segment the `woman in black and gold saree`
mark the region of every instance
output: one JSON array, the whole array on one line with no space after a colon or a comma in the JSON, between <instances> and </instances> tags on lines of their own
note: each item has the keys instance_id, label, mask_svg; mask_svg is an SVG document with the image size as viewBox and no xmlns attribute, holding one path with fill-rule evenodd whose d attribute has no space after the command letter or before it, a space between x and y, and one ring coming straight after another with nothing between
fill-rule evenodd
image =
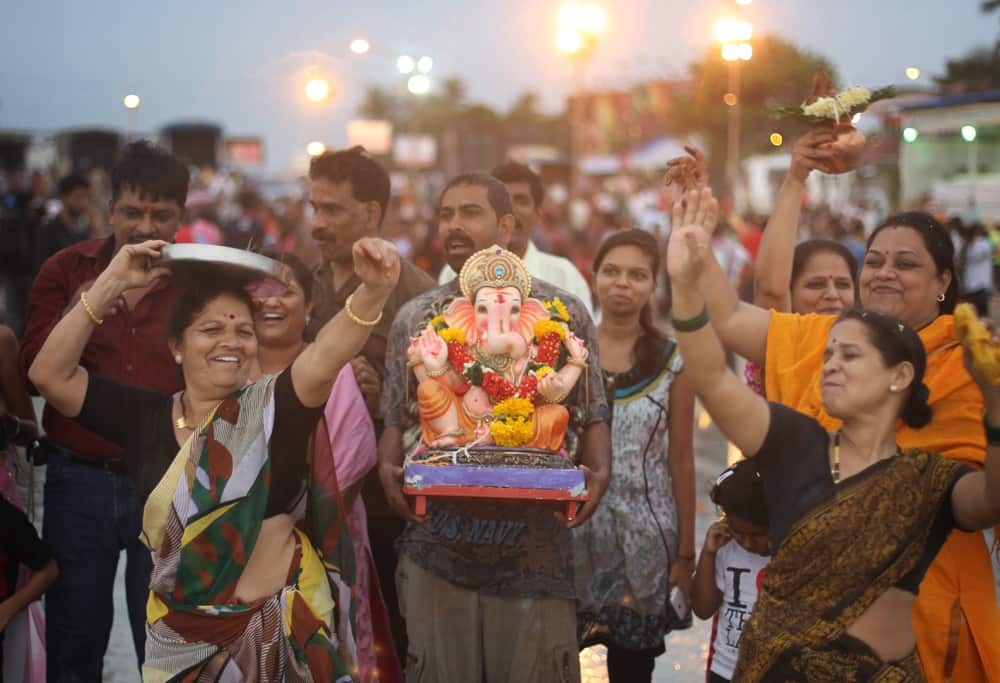
<instances>
[{"instance_id":1,"label":"woman in black and gold saree","mask_svg":"<svg viewBox=\"0 0 1000 683\"><path fill-rule=\"evenodd\" d=\"M748 456L755 457L765 485L773 556L754 613L743 633L734 681L920 681L924 679L916 653L911 611L922 576L952 529L981 529L1000 522L1000 406L1000 392L970 370L984 392L989 450L983 473L926 451L900 452L895 441L897 419L916 429L930 422L927 387L922 383L927 360L920 338L909 327L880 314L851 310L830 329L820 387L825 411L843 422L842 430L830 435L811 417L758 397L727 369L721 344L708 320L703 287L705 269L717 267L707 255L709 237L703 226L711 226L717 206L709 191L690 193L684 207L676 207L668 254L668 269L672 280L674 328L687 369L699 397L722 431Z\"/></svg>"}]
</instances>

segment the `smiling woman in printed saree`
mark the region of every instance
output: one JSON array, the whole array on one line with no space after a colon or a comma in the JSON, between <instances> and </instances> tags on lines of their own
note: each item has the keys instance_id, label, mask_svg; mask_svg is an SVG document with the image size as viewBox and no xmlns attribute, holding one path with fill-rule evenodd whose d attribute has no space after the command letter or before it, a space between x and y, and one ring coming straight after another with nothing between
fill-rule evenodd
<instances>
[{"instance_id":1,"label":"smiling woman in printed saree","mask_svg":"<svg viewBox=\"0 0 1000 683\"><path fill-rule=\"evenodd\" d=\"M185 391L169 396L116 384L79 366L81 352L89 336L127 289L147 287L169 273L162 267L149 268L164 242L125 246L48 337L28 376L51 405L124 448L127 470L144 502L143 539L153 552L154 564L147 610L147 649L142 678L147 681L350 681L354 665L351 586L354 559L332 461L311 457L311 444L332 385L342 365L359 352L399 274L396 249L381 240L362 239L354 247L355 270L363 282L343 310L326 325L287 370L248 384L248 376L257 354L252 302L244 288L206 272L177 296L168 341L185 379Z\"/></svg>"},{"instance_id":2,"label":"smiling woman in printed saree","mask_svg":"<svg viewBox=\"0 0 1000 683\"><path fill-rule=\"evenodd\" d=\"M495 245L470 256L458 277L463 297L452 302L442 315L435 317L409 347L409 362L419 382L417 393L424 443L429 446L493 445L534 448L555 451L561 449L570 414L561 403L572 390L586 364L588 352L582 341L569 330L567 311L558 297L548 302L530 298L531 277L518 256Z\"/></svg>"},{"instance_id":3,"label":"smiling woman in printed saree","mask_svg":"<svg viewBox=\"0 0 1000 683\"><path fill-rule=\"evenodd\" d=\"M734 681L819 682L866 681L924 681L911 614L923 576L953 529L977 530L1000 522L1000 391L970 369L985 398L988 450L984 472L919 448L903 453L896 443L898 419L912 429L932 429L925 374L928 359L920 339L911 328L883 314L850 310L836 320L827 337L820 386L824 411L842 421L842 428L831 435L812 417L758 396L727 369L722 347L708 316L705 299L700 292L711 246L704 226L712 223L717 205L708 190L688 195L687 208L676 207L667 258L672 285L674 329L697 395L722 432L746 455L754 458L762 475L774 553L751 619L743 632Z\"/></svg>"}]
</instances>

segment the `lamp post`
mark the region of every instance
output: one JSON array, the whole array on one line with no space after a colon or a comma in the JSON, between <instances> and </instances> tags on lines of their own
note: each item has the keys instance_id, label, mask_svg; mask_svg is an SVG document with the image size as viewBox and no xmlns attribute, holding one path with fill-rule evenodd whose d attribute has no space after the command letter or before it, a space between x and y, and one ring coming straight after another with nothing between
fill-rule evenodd
<instances>
[{"instance_id":1,"label":"lamp post","mask_svg":"<svg viewBox=\"0 0 1000 683\"><path fill-rule=\"evenodd\" d=\"M752 23L734 18L723 18L716 25L716 36L721 45L721 58L728 63L728 90L723 101L729 108L727 115L727 157L726 170L727 178L734 196L739 183L740 129L740 108L741 72L740 63L752 59L753 52L751 42L753 32Z\"/></svg>"},{"instance_id":2,"label":"lamp post","mask_svg":"<svg viewBox=\"0 0 1000 683\"><path fill-rule=\"evenodd\" d=\"M978 209L977 204L976 189L978 177L978 154L977 131L976 127L972 125L963 125L961 129L961 135L963 139L967 144L967 164L969 169L970 179L970 208L972 215L971 220L978 220Z\"/></svg>"},{"instance_id":3,"label":"lamp post","mask_svg":"<svg viewBox=\"0 0 1000 683\"><path fill-rule=\"evenodd\" d=\"M592 55L600 35L604 30L606 23L606 16L604 11L599 5L588 2L568 2L561 5L559 17L559 28L555 38L558 50L572 59L574 66L574 93L578 101L575 106L570 105L570 149L572 161L570 168L570 197L574 196L578 193L579 175L579 164L583 151L582 136L583 120L582 97L585 93L584 65Z\"/></svg>"},{"instance_id":4,"label":"lamp post","mask_svg":"<svg viewBox=\"0 0 1000 683\"><path fill-rule=\"evenodd\" d=\"M138 123L138 110L141 103L140 97L136 94L130 93L123 98L123 104L127 110L128 116L127 136L130 140L134 139L137 133Z\"/></svg>"}]
</instances>

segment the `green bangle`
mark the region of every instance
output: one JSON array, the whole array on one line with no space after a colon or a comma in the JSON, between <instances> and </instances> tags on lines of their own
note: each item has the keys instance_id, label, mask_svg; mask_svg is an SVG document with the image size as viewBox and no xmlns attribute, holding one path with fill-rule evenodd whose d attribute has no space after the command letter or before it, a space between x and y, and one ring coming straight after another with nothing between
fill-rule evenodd
<instances>
[{"instance_id":1,"label":"green bangle","mask_svg":"<svg viewBox=\"0 0 1000 683\"><path fill-rule=\"evenodd\" d=\"M685 319L678 319L671 314L671 320L674 331L684 333L697 331L706 325L709 321L709 317L708 310L706 305L699 314L691 318Z\"/></svg>"},{"instance_id":2,"label":"green bangle","mask_svg":"<svg viewBox=\"0 0 1000 683\"><path fill-rule=\"evenodd\" d=\"M987 445L1000 446L1000 427L989 424L986 417L984 415L983 422Z\"/></svg>"}]
</instances>

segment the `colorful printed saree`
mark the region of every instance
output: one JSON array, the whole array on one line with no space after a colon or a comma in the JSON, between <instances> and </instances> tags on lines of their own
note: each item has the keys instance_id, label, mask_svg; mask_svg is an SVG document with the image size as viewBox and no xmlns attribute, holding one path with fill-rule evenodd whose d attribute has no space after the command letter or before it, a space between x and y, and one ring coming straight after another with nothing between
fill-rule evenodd
<instances>
[{"instance_id":1,"label":"colorful printed saree","mask_svg":"<svg viewBox=\"0 0 1000 683\"><path fill-rule=\"evenodd\" d=\"M188 440L146 502L143 521L144 542L153 550L154 564L147 610L147 643L143 679L150 682L183 681L350 681L355 659L353 639L353 553L332 461L311 458L307 494L294 512L296 547L284 588L277 594L246 605L235 600L235 588L253 551L267 508L272 466L270 439L274 424L274 377L267 377L221 402L203 429Z\"/></svg>"}]
</instances>

